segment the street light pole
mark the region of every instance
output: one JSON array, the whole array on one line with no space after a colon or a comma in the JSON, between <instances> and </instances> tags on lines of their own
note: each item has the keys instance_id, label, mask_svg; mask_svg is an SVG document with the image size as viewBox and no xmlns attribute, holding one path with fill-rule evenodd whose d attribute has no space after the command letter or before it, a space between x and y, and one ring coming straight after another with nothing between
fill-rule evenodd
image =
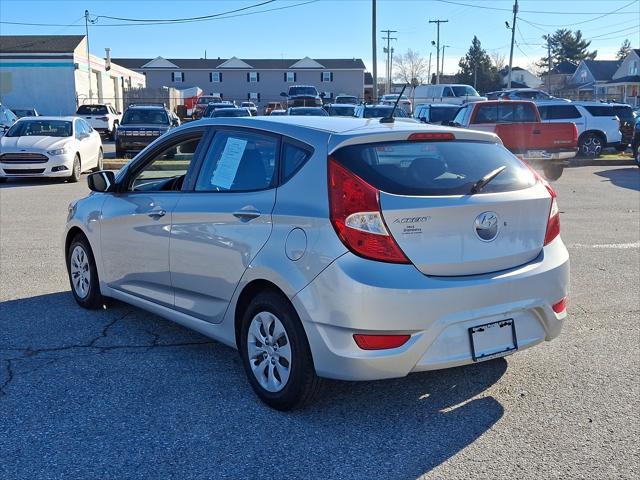
<instances>
[{"instance_id":1,"label":"street light pole","mask_svg":"<svg viewBox=\"0 0 640 480\"><path fill-rule=\"evenodd\" d=\"M439 19L435 20L429 20L429 23L436 23L437 25L437 48L436 71L436 84L440 84L440 76L439 69L440 61L439 57L440 53L440 34L439 36L440 28L440 24L443 23L448 23L448 20L442 20Z\"/></svg>"},{"instance_id":2,"label":"street light pole","mask_svg":"<svg viewBox=\"0 0 640 480\"><path fill-rule=\"evenodd\" d=\"M89 18L89 11L85 9L85 15L86 41L86 48L87 64L88 70L89 92L89 98L91 102L93 99L92 85L91 72L90 51L89 44L89 32L88 28Z\"/></svg>"},{"instance_id":3,"label":"street light pole","mask_svg":"<svg viewBox=\"0 0 640 480\"><path fill-rule=\"evenodd\" d=\"M387 41L387 46L385 50L384 50L387 54L387 73L386 71L387 79L385 93L390 93L391 85L391 52L390 41L398 39L394 37L390 37L391 33L395 33L398 31L388 30L381 30L382 33L386 33L386 37L382 38Z\"/></svg>"},{"instance_id":4,"label":"street light pole","mask_svg":"<svg viewBox=\"0 0 640 480\"><path fill-rule=\"evenodd\" d=\"M373 89L373 101L377 103L378 93L377 70L377 44L376 15L376 0L372 0L372 49Z\"/></svg>"},{"instance_id":5,"label":"street light pole","mask_svg":"<svg viewBox=\"0 0 640 480\"><path fill-rule=\"evenodd\" d=\"M444 70L445 52L445 48L448 47L452 47L449 45L443 45L442 48L442 61L441 70L441 74L444 75Z\"/></svg>"}]
</instances>

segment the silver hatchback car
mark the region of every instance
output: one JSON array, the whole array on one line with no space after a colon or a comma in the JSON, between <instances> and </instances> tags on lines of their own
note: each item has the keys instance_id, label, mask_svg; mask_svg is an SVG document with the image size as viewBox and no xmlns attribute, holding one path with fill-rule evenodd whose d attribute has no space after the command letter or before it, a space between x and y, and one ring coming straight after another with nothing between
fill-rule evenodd
<instances>
[{"instance_id":1,"label":"silver hatchback car","mask_svg":"<svg viewBox=\"0 0 640 480\"><path fill-rule=\"evenodd\" d=\"M70 205L64 247L73 295L80 306L97 309L108 296L163 316L238 349L251 385L262 401L284 411L311 401L325 379L369 380L399 377L415 372L469 364L510 354L558 336L565 318L569 275L569 255L559 235L559 211L553 189L502 146L494 134L406 122L382 123L378 120L329 117L246 118L208 119L182 126L159 138L118 173L98 172L88 177L92 194Z\"/></svg>"}]
</instances>

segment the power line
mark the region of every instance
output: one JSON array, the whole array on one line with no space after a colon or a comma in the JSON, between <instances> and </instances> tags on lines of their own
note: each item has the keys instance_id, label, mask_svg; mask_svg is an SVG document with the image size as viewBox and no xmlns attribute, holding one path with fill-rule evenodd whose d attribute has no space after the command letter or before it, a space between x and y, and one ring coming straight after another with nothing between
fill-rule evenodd
<instances>
[{"instance_id":1,"label":"power line","mask_svg":"<svg viewBox=\"0 0 640 480\"><path fill-rule=\"evenodd\" d=\"M249 12L232 14L225 12L225 16L221 16L200 20L192 20L180 22L166 22L166 21L154 23L120 23L102 24L98 23L91 25L94 27L118 27L141 26L148 26L172 24L202 22L216 20L221 20L252 15L287 9L305 5L319 2L321 0L308 0L299 3L266 9L253 12ZM60 27L80 27L80 25L68 24L42 23L21 22L1 21L0 24L18 25L25 26Z\"/></svg>"},{"instance_id":2,"label":"power line","mask_svg":"<svg viewBox=\"0 0 640 480\"><path fill-rule=\"evenodd\" d=\"M622 14L629 14L630 12L568 12L546 11L524 10L520 10L519 13L545 14L562 15L599 15ZM508 8L493 7L489 7L484 5L477 5L465 3L449 0L434 0L443 3L470 7L488 10L501 11L511 12L512 10Z\"/></svg>"},{"instance_id":3,"label":"power line","mask_svg":"<svg viewBox=\"0 0 640 480\"><path fill-rule=\"evenodd\" d=\"M631 30L635 30L639 28L640 28L640 27L636 25L636 26L629 27L622 29L595 36L591 36L590 35L589 40L604 37L613 34L627 31ZM631 33L633 32L628 32Z\"/></svg>"},{"instance_id":4,"label":"power line","mask_svg":"<svg viewBox=\"0 0 640 480\"><path fill-rule=\"evenodd\" d=\"M632 0L631 2L617 9L607 13L594 17L594 18L578 22L572 22L572 26L579 25L597 20L616 13L634 4L638 3L638 0ZM526 22L531 24L546 27L566 27L566 23L564 24L544 24L533 22ZM631 13L629 12L622 12L625 13Z\"/></svg>"},{"instance_id":5,"label":"power line","mask_svg":"<svg viewBox=\"0 0 640 480\"><path fill-rule=\"evenodd\" d=\"M247 6L225 12L203 16L171 19L137 19L99 15L95 17L92 23L94 23L102 18L119 21L147 23L157 23L164 22L179 23L206 20L254 8L272 3L276 0L267 0L260 3Z\"/></svg>"}]
</instances>

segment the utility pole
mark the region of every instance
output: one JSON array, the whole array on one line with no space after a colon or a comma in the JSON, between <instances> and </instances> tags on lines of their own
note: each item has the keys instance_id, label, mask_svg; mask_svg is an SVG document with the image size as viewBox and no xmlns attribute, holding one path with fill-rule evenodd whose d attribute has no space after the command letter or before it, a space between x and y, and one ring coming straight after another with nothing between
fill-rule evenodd
<instances>
[{"instance_id":1,"label":"utility pole","mask_svg":"<svg viewBox=\"0 0 640 480\"><path fill-rule=\"evenodd\" d=\"M386 33L386 37L382 39L387 41L387 46L384 50L385 53L387 53L387 81L385 91L385 93L390 93L391 85L391 80L390 76L391 72L391 52L390 41L398 39L395 37L391 37L391 33L397 33L397 31L389 30L381 30L381 33Z\"/></svg>"},{"instance_id":2,"label":"utility pole","mask_svg":"<svg viewBox=\"0 0 640 480\"><path fill-rule=\"evenodd\" d=\"M429 20L429 23L437 23L437 48L436 71L436 84L439 84L440 78L439 68L440 62L440 23L448 23L448 20L442 20L438 19L436 20Z\"/></svg>"},{"instance_id":3,"label":"utility pole","mask_svg":"<svg viewBox=\"0 0 640 480\"><path fill-rule=\"evenodd\" d=\"M428 72L428 77L427 83L430 84L431 82L431 68L432 56L432 52L429 53Z\"/></svg>"},{"instance_id":4,"label":"utility pole","mask_svg":"<svg viewBox=\"0 0 640 480\"><path fill-rule=\"evenodd\" d=\"M373 84L373 101L377 103L378 95L377 68L377 47L376 43L377 41L376 18L376 0L372 0L372 46Z\"/></svg>"},{"instance_id":5,"label":"utility pole","mask_svg":"<svg viewBox=\"0 0 640 480\"><path fill-rule=\"evenodd\" d=\"M90 51L89 44L89 32L88 28L89 18L89 11L85 9L85 15L86 41L86 48L87 64L88 70L89 92L89 100L92 101L93 99L92 85L91 72Z\"/></svg>"},{"instance_id":6,"label":"utility pole","mask_svg":"<svg viewBox=\"0 0 640 480\"><path fill-rule=\"evenodd\" d=\"M513 23L511 27L511 39L510 54L509 65L508 80L508 84L507 88L510 89L512 81L512 72L513 54L515 38L516 21L517 17L518 9L518 0L515 1L513 8Z\"/></svg>"},{"instance_id":7,"label":"utility pole","mask_svg":"<svg viewBox=\"0 0 640 480\"><path fill-rule=\"evenodd\" d=\"M550 35L545 36L547 37L547 41L548 59L548 69L547 84L548 92L551 96L551 76L550 78L552 66L551 49L551 40Z\"/></svg>"},{"instance_id":8,"label":"utility pole","mask_svg":"<svg viewBox=\"0 0 640 480\"><path fill-rule=\"evenodd\" d=\"M445 52L445 48L448 47L452 47L449 45L443 45L442 48L442 59L441 70L441 74L444 75L444 68Z\"/></svg>"},{"instance_id":9,"label":"utility pole","mask_svg":"<svg viewBox=\"0 0 640 480\"><path fill-rule=\"evenodd\" d=\"M393 57L394 49L392 46L390 49L390 56L389 73L389 77L390 91L392 88L392 84L393 74L392 76L393 70ZM392 91L388 92L391 93L391 92Z\"/></svg>"}]
</instances>

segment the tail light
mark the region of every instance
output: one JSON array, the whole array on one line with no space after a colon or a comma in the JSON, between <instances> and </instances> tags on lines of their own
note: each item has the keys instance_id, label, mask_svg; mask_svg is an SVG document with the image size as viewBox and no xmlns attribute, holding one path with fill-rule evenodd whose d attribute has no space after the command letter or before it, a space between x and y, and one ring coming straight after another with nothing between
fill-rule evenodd
<instances>
[{"instance_id":1,"label":"tail light","mask_svg":"<svg viewBox=\"0 0 640 480\"><path fill-rule=\"evenodd\" d=\"M552 305L552 309L553 309L555 313L561 313L566 310L567 302L567 297L564 297L558 302Z\"/></svg>"},{"instance_id":2,"label":"tail light","mask_svg":"<svg viewBox=\"0 0 640 480\"><path fill-rule=\"evenodd\" d=\"M396 348L401 346L407 342L410 338L410 335L380 335L376 334L372 335L364 334L354 334L353 337L358 347L364 350L378 350Z\"/></svg>"},{"instance_id":3,"label":"tail light","mask_svg":"<svg viewBox=\"0 0 640 480\"><path fill-rule=\"evenodd\" d=\"M545 234L544 245L548 244L552 241L559 235L560 231L560 225L559 208L557 202L557 194L549 184L545 181L545 186L550 194L552 200L549 214L546 232Z\"/></svg>"},{"instance_id":4,"label":"tail light","mask_svg":"<svg viewBox=\"0 0 640 480\"><path fill-rule=\"evenodd\" d=\"M346 247L354 253L362 257L383 262L407 264L409 261L388 231L382 215L379 200L379 191L338 163L333 158L329 157L328 162L328 171L330 218L332 224L338 236Z\"/></svg>"}]
</instances>

